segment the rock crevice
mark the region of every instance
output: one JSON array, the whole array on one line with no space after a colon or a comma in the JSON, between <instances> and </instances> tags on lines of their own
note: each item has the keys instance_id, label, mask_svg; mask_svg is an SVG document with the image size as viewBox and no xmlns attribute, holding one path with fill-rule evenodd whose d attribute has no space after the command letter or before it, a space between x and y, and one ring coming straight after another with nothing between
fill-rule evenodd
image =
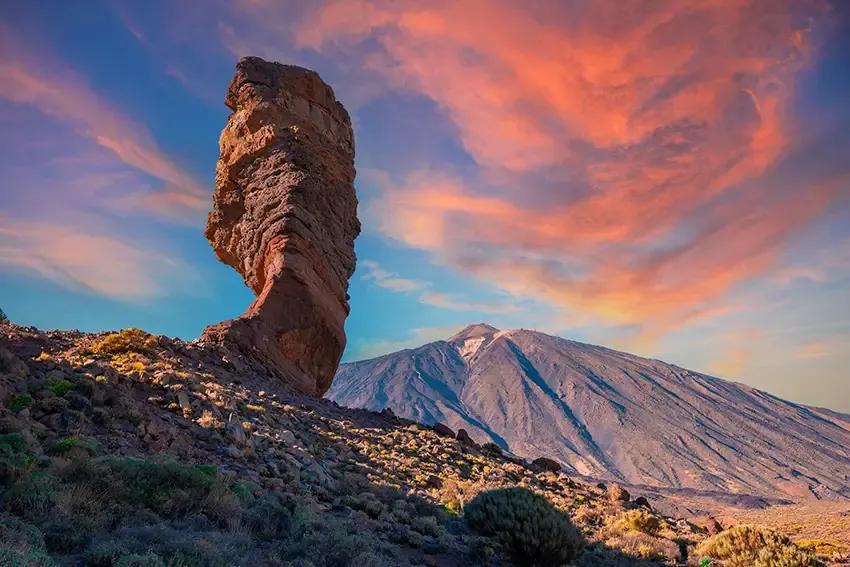
<instances>
[{"instance_id":1,"label":"rock crevice","mask_svg":"<svg viewBox=\"0 0 850 567\"><path fill-rule=\"evenodd\" d=\"M240 60L224 101L233 111L221 135L214 204L205 232L220 260L236 269L257 297L241 317L206 328L202 340L228 343L268 364L280 377L305 393L321 395L329 388L345 345L344 323L349 311L347 287L355 266L354 241L360 230L354 186L354 139L349 115L334 94L314 71L251 57Z\"/></svg>"}]
</instances>

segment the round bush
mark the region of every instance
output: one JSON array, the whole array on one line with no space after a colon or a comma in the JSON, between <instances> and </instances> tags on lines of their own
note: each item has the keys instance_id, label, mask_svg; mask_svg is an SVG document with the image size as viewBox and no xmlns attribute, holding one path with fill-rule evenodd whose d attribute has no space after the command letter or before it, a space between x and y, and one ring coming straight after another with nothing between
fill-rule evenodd
<instances>
[{"instance_id":1,"label":"round bush","mask_svg":"<svg viewBox=\"0 0 850 567\"><path fill-rule=\"evenodd\" d=\"M701 544L696 550L698 555L705 556L722 561L725 567L822 567L822 563L811 554L801 549L785 536L773 530L767 528L743 525L731 528L720 533Z\"/></svg>"},{"instance_id":2,"label":"round bush","mask_svg":"<svg viewBox=\"0 0 850 567\"><path fill-rule=\"evenodd\" d=\"M464 509L464 517L471 528L479 534L493 537L504 546L518 565L532 567L559 566L576 558L583 546L582 536L567 514L558 510L544 497L524 488L515 487L484 492L475 497Z\"/></svg>"}]
</instances>

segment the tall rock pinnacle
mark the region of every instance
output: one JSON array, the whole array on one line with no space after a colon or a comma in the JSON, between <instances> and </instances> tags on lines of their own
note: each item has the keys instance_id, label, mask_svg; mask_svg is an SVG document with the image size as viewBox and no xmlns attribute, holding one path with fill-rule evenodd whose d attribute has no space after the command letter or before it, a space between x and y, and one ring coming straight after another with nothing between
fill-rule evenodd
<instances>
[{"instance_id":1,"label":"tall rock pinnacle","mask_svg":"<svg viewBox=\"0 0 850 567\"><path fill-rule=\"evenodd\" d=\"M282 378L306 393L320 396L329 388L345 346L344 322L349 312L347 287L355 267L354 240L360 232L354 186L354 140L349 115L317 73L306 69L247 57L239 61L224 102L233 110L221 135L213 210L209 215L205 234L220 259L237 270L257 297L242 316L206 328L202 339L233 344L271 366Z\"/></svg>"}]
</instances>

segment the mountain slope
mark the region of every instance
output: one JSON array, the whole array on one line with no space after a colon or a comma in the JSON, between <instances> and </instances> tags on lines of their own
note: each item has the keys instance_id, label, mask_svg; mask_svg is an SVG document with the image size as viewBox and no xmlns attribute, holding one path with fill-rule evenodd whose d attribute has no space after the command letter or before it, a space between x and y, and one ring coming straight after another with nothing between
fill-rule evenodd
<instances>
[{"instance_id":1,"label":"mountain slope","mask_svg":"<svg viewBox=\"0 0 850 567\"><path fill-rule=\"evenodd\" d=\"M799 500L815 498L850 498L850 416L788 402L761 391L654 360L527 330L501 331L486 325L472 325L449 339L369 360L342 365L327 396L342 405L379 410L390 406L398 415L425 423L443 422L453 428L465 428L478 441L491 441L523 457L552 457L581 475L617 479L630 483L790 497Z\"/></svg>"}]
</instances>

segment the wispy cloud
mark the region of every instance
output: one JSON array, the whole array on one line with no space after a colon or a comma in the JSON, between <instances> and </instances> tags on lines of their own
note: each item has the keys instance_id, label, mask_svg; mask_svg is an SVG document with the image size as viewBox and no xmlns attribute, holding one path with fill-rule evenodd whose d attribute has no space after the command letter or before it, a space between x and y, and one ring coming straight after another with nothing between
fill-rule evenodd
<instances>
[{"instance_id":1,"label":"wispy cloud","mask_svg":"<svg viewBox=\"0 0 850 567\"><path fill-rule=\"evenodd\" d=\"M427 5L375 0L356 4L332 0L302 14L294 33L298 45L363 66L393 90L417 92L434 100L456 126L460 141L478 168L455 174L449 169L396 172L396 180L369 206L383 234L412 247L430 251L437 262L452 265L519 296L537 297L565 309L583 311L611 324L633 326L647 340L724 310L724 298L737 285L764 276L780 266L788 240L827 209L840 193L846 171L831 170L836 176L784 179L777 167L794 156L802 139L790 113L797 75L812 63L813 33L829 9L822 1L772 3L769 18L757 0L644 5L632 11L597 2L547 3L529 7L487 2L438 2ZM256 8L271 22L281 22L274 8Z\"/></svg>"},{"instance_id":2,"label":"wispy cloud","mask_svg":"<svg viewBox=\"0 0 850 567\"><path fill-rule=\"evenodd\" d=\"M741 378L753 356L754 347L762 333L758 328L745 328L729 331L722 334L719 338L722 345L719 352L709 366L710 371L722 377L736 379Z\"/></svg>"},{"instance_id":3,"label":"wispy cloud","mask_svg":"<svg viewBox=\"0 0 850 567\"><path fill-rule=\"evenodd\" d=\"M141 300L164 294L167 289L173 289L179 281L190 281L191 285L186 287L196 290L203 285L191 266L172 254L166 256L158 252L136 246L111 235L94 233L80 227L60 225L53 221L42 222L22 221L0 216L0 264L9 269L22 270L55 282L70 289L103 295L122 300Z\"/></svg>"},{"instance_id":4,"label":"wispy cloud","mask_svg":"<svg viewBox=\"0 0 850 567\"><path fill-rule=\"evenodd\" d=\"M821 358L831 356L843 350L846 346L848 341L848 337L835 337L835 338L807 341L801 344L797 356L804 359L815 358Z\"/></svg>"},{"instance_id":5,"label":"wispy cloud","mask_svg":"<svg viewBox=\"0 0 850 567\"><path fill-rule=\"evenodd\" d=\"M511 304L494 302L488 302L468 301L456 294L445 293L431 290L433 286L431 282L403 277L394 272L385 269L378 262L371 260L362 260L359 264L360 269L366 270L361 279L372 282L379 287L398 293L406 293L417 292L419 302L428 305L443 309L455 311L471 311L487 313L509 313L517 311L517 307Z\"/></svg>"},{"instance_id":6,"label":"wispy cloud","mask_svg":"<svg viewBox=\"0 0 850 567\"><path fill-rule=\"evenodd\" d=\"M40 47L29 44L5 25L0 24L0 97L13 102L31 106L48 116L72 126L80 136L91 140L108 151L119 161L161 181L161 185L150 191L130 191L114 197L115 206L123 206L128 211L145 210L167 218L198 220L200 212L208 207L209 192L159 147L144 125L130 118L94 92L81 77L57 61Z\"/></svg>"},{"instance_id":7,"label":"wispy cloud","mask_svg":"<svg viewBox=\"0 0 850 567\"><path fill-rule=\"evenodd\" d=\"M453 294L449 294L436 292L425 292L420 295L420 301L425 304L448 310L478 312L495 314L496 313L512 313L518 311L518 307L514 305L505 303L487 302L467 301Z\"/></svg>"},{"instance_id":8,"label":"wispy cloud","mask_svg":"<svg viewBox=\"0 0 850 567\"><path fill-rule=\"evenodd\" d=\"M345 357L346 361L364 360L405 349L418 347L428 343L440 340L444 340L460 331L465 325L450 325L448 326L426 327L418 327L410 329L406 336L398 339L382 339L362 341L353 345Z\"/></svg>"},{"instance_id":9,"label":"wispy cloud","mask_svg":"<svg viewBox=\"0 0 850 567\"><path fill-rule=\"evenodd\" d=\"M423 281L401 277L397 274L381 267L379 263L371 260L364 260L359 263L358 267L365 272L361 279L373 282L376 285L394 292L409 292L424 289L428 284Z\"/></svg>"}]
</instances>

